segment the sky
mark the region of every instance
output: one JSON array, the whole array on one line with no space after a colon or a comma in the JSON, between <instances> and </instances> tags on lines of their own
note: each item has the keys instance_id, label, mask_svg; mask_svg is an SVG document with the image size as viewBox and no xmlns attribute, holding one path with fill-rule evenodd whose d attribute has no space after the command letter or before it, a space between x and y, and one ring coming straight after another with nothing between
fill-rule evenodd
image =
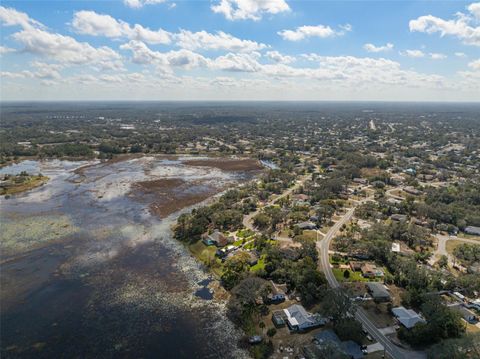
<instances>
[{"instance_id":1,"label":"sky","mask_svg":"<svg viewBox=\"0 0 480 359\"><path fill-rule=\"evenodd\" d=\"M387 101L480 101L480 2L448 1L379 1L221 0L179 1L175 0L21 1L2 1L0 7L0 67L1 73L0 100L125 100L190 101L194 100Z\"/></svg>"}]
</instances>

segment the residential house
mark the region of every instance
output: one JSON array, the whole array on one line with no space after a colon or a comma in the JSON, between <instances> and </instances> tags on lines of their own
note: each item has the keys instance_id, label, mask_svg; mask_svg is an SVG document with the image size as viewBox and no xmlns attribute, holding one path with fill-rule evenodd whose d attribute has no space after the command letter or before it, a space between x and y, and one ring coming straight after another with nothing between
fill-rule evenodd
<instances>
[{"instance_id":1,"label":"residential house","mask_svg":"<svg viewBox=\"0 0 480 359\"><path fill-rule=\"evenodd\" d=\"M302 222L295 225L297 226L302 230L315 230L317 229L317 225L315 223L306 221L307 222Z\"/></svg>"},{"instance_id":2,"label":"residential house","mask_svg":"<svg viewBox=\"0 0 480 359\"><path fill-rule=\"evenodd\" d=\"M397 307L392 309L392 313L396 318L405 328L410 329L414 327L417 323L426 323L426 321L417 313L413 310L411 309L407 309L402 306L401 307Z\"/></svg>"},{"instance_id":3,"label":"residential house","mask_svg":"<svg viewBox=\"0 0 480 359\"><path fill-rule=\"evenodd\" d=\"M365 185L368 183L367 179L363 178L354 178L353 181L355 183Z\"/></svg>"},{"instance_id":4,"label":"residential house","mask_svg":"<svg viewBox=\"0 0 480 359\"><path fill-rule=\"evenodd\" d=\"M270 288L271 288L270 292L267 296L267 302L270 303L279 303L285 301L286 297L286 286L285 284L281 285L280 284L276 284L272 281L270 281Z\"/></svg>"},{"instance_id":5,"label":"residential house","mask_svg":"<svg viewBox=\"0 0 480 359\"><path fill-rule=\"evenodd\" d=\"M364 263L361 267L362 276L366 278L380 278L384 276L384 272L373 264L369 263Z\"/></svg>"},{"instance_id":6,"label":"residential house","mask_svg":"<svg viewBox=\"0 0 480 359\"><path fill-rule=\"evenodd\" d=\"M399 214L393 214L390 216L391 220L399 222L405 222L407 219L408 218L407 215Z\"/></svg>"},{"instance_id":7,"label":"residential house","mask_svg":"<svg viewBox=\"0 0 480 359\"><path fill-rule=\"evenodd\" d=\"M331 357L340 357L333 353L338 353L342 357L354 359L359 359L363 358L363 354L361 348L358 344L351 340L347 341L341 341L334 331L329 329L330 330L324 330L318 333L314 336L313 343L320 349L330 348ZM325 357L325 351L323 350L318 351L310 350L309 353L318 353L318 355L314 354L306 355L310 358L320 359Z\"/></svg>"},{"instance_id":8,"label":"residential house","mask_svg":"<svg viewBox=\"0 0 480 359\"><path fill-rule=\"evenodd\" d=\"M218 247L223 247L230 243L233 243L234 239L233 237L228 237L228 238L221 232L217 230L216 229L213 233L209 234L204 234L203 239L202 239L204 244L208 246L213 245L217 246Z\"/></svg>"},{"instance_id":9,"label":"residential house","mask_svg":"<svg viewBox=\"0 0 480 359\"><path fill-rule=\"evenodd\" d=\"M283 310L287 318L287 323L290 330L295 331L301 331L325 325L327 323L327 319L322 317L318 314L313 314L306 311L304 307L298 304L295 304Z\"/></svg>"},{"instance_id":10,"label":"residential house","mask_svg":"<svg viewBox=\"0 0 480 359\"><path fill-rule=\"evenodd\" d=\"M471 324L476 324L478 321L478 317L474 312L467 308L466 308L464 304L462 304L458 303L458 304L451 306L450 308L457 310L464 320Z\"/></svg>"},{"instance_id":11,"label":"residential house","mask_svg":"<svg viewBox=\"0 0 480 359\"><path fill-rule=\"evenodd\" d=\"M406 193L417 196L418 195L422 194L422 191L419 190L409 186L410 187L405 187L404 190Z\"/></svg>"},{"instance_id":12,"label":"residential house","mask_svg":"<svg viewBox=\"0 0 480 359\"><path fill-rule=\"evenodd\" d=\"M466 228L465 226L464 232L471 235L476 235L480 236L480 227L472 226L467 226Z\"/></svg>"},{"instance_id":13,"label":"residential house","mask_svg":"<svg viewBox=\"0 0 480 359\"><path fill-rule=\"evenodd\" d=\"M379 302L386 302L391 300L391 298L390 294L384 284L376 282L369 282L365 284L368 290L368 291L374 300L374 301Z\"/></svg>"},{"instance_id":14,"label":"residential house","mask_svg":"<svg viewBox=\"0 0 480 359\"><path fill-rule=\"evenodd\" d=\"M354 261L350 261L350 263L349 264L352 271L361 271L361 269L363 264L362 262Z\"/></svg>"}]
</instances>

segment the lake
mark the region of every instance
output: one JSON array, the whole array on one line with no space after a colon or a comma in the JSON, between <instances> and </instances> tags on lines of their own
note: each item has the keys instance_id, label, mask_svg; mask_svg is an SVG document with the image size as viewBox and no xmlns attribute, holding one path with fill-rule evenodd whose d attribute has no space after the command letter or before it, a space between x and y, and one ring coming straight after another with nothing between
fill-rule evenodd
<instances>
[{"instance_id":1,"label":"lake","mask_svg":"<svg viewBox=\"0 0 480 359\"><path fill-rule=\"evenodd\" d=\"M118 161L26 161L0 169L0 174L21 172L42 173L50 178L47 184L23 194L1 199L1 218L2 230L0 235L1 263L1 353L3 358L100 358L240 358L249 356L235 344L242 335L225 316L225 303L214 298L207 286L211 279L206 271L172 235L171 228L179 214L223 191L258 174L258 169L226 170L212 159L212 165L192 165L192 157L125 157Z\"/></svg>"}]
</instances>

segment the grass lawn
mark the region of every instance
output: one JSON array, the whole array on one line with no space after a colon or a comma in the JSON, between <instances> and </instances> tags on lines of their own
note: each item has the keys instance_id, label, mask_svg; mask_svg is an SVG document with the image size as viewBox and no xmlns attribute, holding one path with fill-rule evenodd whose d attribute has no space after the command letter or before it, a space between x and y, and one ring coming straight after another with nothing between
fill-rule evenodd
<instances>
[{"instance_id":1,"label":"grass lawn","mask_svg":"<svg viewBox=\"0 0 480 359\"><path fill-rule=\"evenodd\" d=\"M246 238L251 236L254 235L254 232L249 229L241 229L237 231L237 237L242 238Z\"/></svg>"},{"instance_id":2,"label":"grass lawn","mask_svg":"<svg viewBox=\"0 0 480 359\"><path fill-rule=\"evenodd\" d=\"M238 247L238 246L242 245L243 241L242 239L238 240L233 243L233 245Z\"/></svg>"},{"instance_id":3,"label":"grass lawn","mask_svg":"<svg viewBox=\"0 0 480 359\"><path fill-rule=\"evenodd\" d=\"M211 263L214 260L216 260L215 255L216 250L217 252L217 247L213 246L206 246L202 241L198 241L198 242L189 245L188 247L193 255L204 263L207 264Z\"/></svg>"},{"instance_id":4,"label":"grass lawn","mask_svg":"<svg viewBox=\"0 0 480 359\"><path fill-rule=\"evenodd\" d=\"M335 277L339 282L347 281L348 282L368 282L375 281L374 279L366 278L362 276L361 272L354 272L350 270L347 270L351 273L350 274L349 278L344 278L344 272L345 270L338 268L333 268L332 270Z\"/></svg>"},{"instance_id":5,"label":"grass lawn","mask_svg":"<svg viewBox=\"0 0 480 359\"><path fill-rule=\"evenodd\" d=\"M467 242L458 240L448 240L446 243L446 250L449 254L453 254L454 249L459 246L463 244L472 244Z\"/></svg>"},{"instance_id":6,"label":"grass lawn","mask_svg":"<svg viewBox=\"0 0 480 359\"><path fill-rule=\"evenodd\" d=\"M461 232L456 235L460 238L464 238L471 239L479 241L480 244L480 236L477 236L468 234Z\"/></svg>"},{"instance_id":7,"label":"grass lawn","mask_svg":"<svg viewBox=\"0 0 480 359\"><path fill-rule=\"evenodd\" d=\"M265 268L265 256L262 255L259 259L256 265L255 265L250 268L250 271L255 272L259 270L264 270Z\"/></svg>"},{"instance_id":8,"label":"grass lawn","mask_svg":"<svg viewBox=\"0 0 480 359\"><path fill-rule=\"evenodd\" d=\"M316 241L317 239L317 235L316 231L312 230L304 230L302 235L298 235L294 237L295 240L299 240L303 239L312 241ZM321 236L322 235L319 235L319 240Z\"/></svg>"}]
</instances>

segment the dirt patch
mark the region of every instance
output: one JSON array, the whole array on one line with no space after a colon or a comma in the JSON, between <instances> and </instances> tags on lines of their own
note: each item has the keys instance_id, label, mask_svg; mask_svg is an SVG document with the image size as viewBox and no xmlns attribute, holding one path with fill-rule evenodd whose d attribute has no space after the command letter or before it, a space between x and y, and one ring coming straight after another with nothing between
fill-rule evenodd
<instances>
[{"instance_id":1,"label":"dirt patch","mask_svg":"<svg viewBox=\"0 0 480 359\"><path fill-rule=\"evenodd\" d=\"M197 191L185 191L185 187L192 188L193 185L179 178L165 178L163 179L137 182L133 184L131 193L133 197L149 204L149 209L151 213L162 218L166 217L171 214L183 208L188 207L203 201L222 190L201 186L201 181L195 184L201 188Z\"/></svg>"},{"instance_id":2,"label":"dirt patch","mask_svg":"<svg viewBox=\"0 0 480 359\"><path fill-rule=\"evenodd\" d=\"M262 165L257 160L251 159L200 159L196 160L190 160L184 161L184 164L192 166L213 167L226 171L254 171L263 169Z\"/></svg>"},{"instance_id":3,"label":"dirt patch","mask_svg":"<svg viewBox=\"0 0 480 359\"><path fill-rule=\"evenodd\" d=\"M148 181L143 181L135 183L133 187L140 190L145 193L151 193L160 194L164 191L168 191L180 186L186 182L179 178L171 178L169 179L163 179Z\"/></svg>"},{"instance_id":4,"label":"dirt patch","mask_svg":"<svg viewBox=\"0 0 480 359\"><path fill-rule=\"evenodd\" d=\"M188 207L201 202L214 195L220 191L209 191L200 193L176 196L175 194L171 193L168 194L160 200L152 202L149 206L151 213L152 213L161 217L165 217L183 208Z\"/></svg>"}]
</instances>

